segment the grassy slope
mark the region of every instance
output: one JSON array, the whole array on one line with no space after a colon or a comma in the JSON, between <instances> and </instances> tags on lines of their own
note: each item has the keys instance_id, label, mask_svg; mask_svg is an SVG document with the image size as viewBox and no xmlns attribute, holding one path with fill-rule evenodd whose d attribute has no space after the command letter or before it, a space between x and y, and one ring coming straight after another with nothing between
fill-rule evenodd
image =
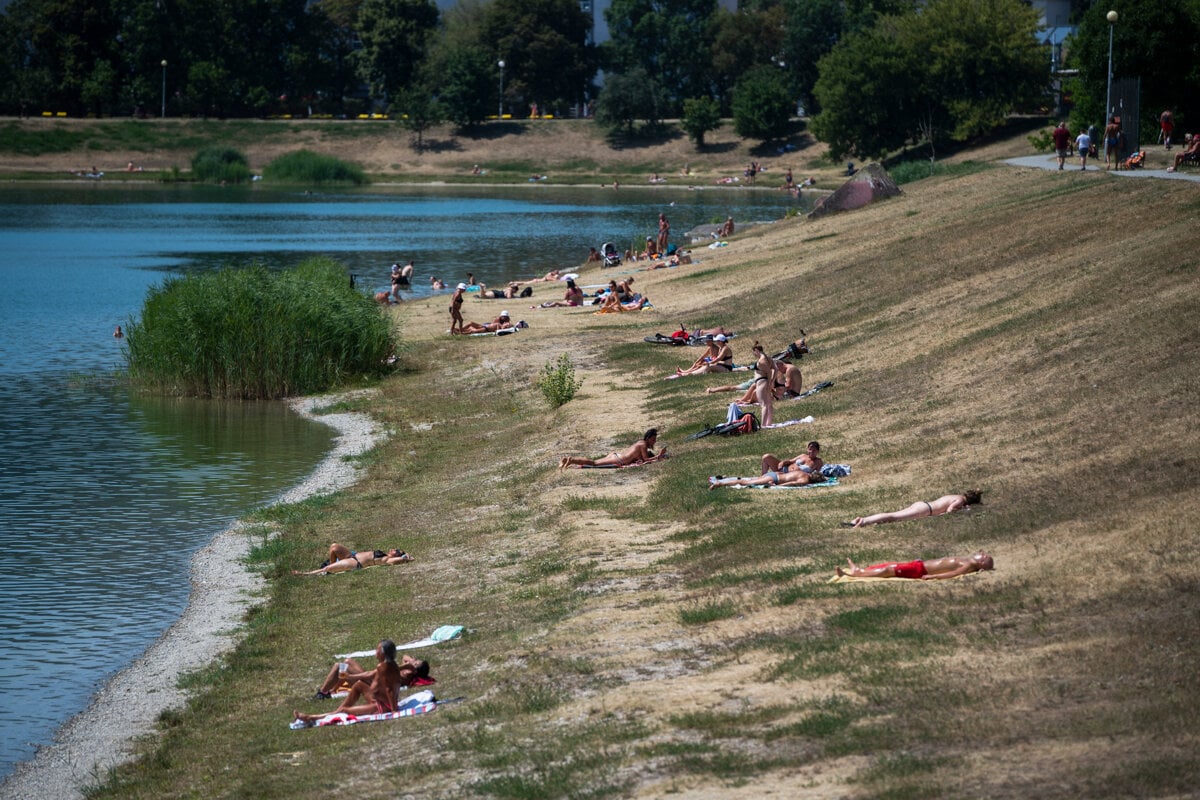
<instances>
[{"instance_id":1,"label":"grassy slope","mask_svg":"<svg viewBox=\"0 0 1200 800\"><path fill-rule=\"evenodd\" d=\"M271 513L285 536L270 548L273 596L250 620L250 637L225 664L196 678L200 693L188 711L170 715L158 745L99 796L436 797L711 797L1175 797L1191 793L1196 766L1197 532L1198 289L1194 224L1200 201L1193 185L1001 168L907 185L905 196L858 212L758 229L688 268L637 275L660 311L614 318L530 310L533 327L513 339L448 340L442 303L404 307L407 369L364 406L397 432L371 459L369 479L338 498ZM640 337L680 320L736 327L742 359L752 336L780 346L804 326L816 353L804 362L806 384L834 379L835 388L776 412L781 419L813 414L816 423L732 439L684 442L734 396L700 393L719 379L657 380L693 354L641 344ZM440 695L468 698L425 718L339 730L289 732L290 709L319 707L307 699L333 651L416 637L447 621L472 630L463 641L431 650ZM810 437L822 440L828 459L854 466L841 488L798 492L706 491L705 474L753 474L764 449L793 455ZM980 547L996 555L997 572L945 583L829 585L824 580L841 561L967 553ZM285 571L315 562L329 539L361 546L404 546L419 557L414 565L326 579L290 579ZM983 512L847 533L837 521L970 486L984 488ZM562 452L601 452L628 441L657 423L676 457L658 466L615 472L554 470ZM549 413L530 384L538 368L567 349L587 382L576 401Z\"/></svg>"}]
</instances>

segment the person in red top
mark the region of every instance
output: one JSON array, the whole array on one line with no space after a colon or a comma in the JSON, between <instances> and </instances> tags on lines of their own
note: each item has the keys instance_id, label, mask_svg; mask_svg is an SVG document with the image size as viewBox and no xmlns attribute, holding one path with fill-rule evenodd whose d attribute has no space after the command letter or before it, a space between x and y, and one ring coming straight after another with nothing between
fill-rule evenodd
<instances>
[{"instance_id":1,"label":"person in red top","mask_svg":"<svg viewBox=\"0 0 1200 800\"><path fill-rule=\"evenodd\" d=\"M1058 166L1059 170L1063 170L1065 161L1069 153L1071 138L1065 121L1061 121L1052 131L1052 137L1058 160Z\"/></svg>"},{"instance_id":2,"label":"person in red top","mask_svg":"<svg viewBox=\"0 0 1200 800\"><path fill-rule=\"evenodd\" d=\"M1160 125L1162 133L1163 142L1166 150L1171 150L1171 139L1173 131L1173 114L1169 108L1163 111L1160 115Z\"/></svg>"}]
</instances>

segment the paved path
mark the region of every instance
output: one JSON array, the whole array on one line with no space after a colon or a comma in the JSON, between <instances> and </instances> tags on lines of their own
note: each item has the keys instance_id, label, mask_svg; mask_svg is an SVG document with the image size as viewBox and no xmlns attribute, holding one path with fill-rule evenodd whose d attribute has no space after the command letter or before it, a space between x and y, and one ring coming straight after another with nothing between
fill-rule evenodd
<instances>
[{"instance_id":1,"label":"paved path","mask_svg":"<svg viewBox=\"0 0 1200 800\"><path fill-rule=\"evenodd\" d=\"M1156 178L1187 181L1200 184L1200 171L1168 172L1164 169L1136 169L1134 170L1125 170L1107 171L1112 175L1131 178ZM1004 163L1015 166L1032 167L1055 171L1058 167L1056 154L1048 154L1006 159ZM1064 171L1079 171L1078 158L1069 158L1065 167ZM1104 172L1102 161L1099 168L1089 165L1086 171L1093 171Z\"/></svg>"}]
</instances>

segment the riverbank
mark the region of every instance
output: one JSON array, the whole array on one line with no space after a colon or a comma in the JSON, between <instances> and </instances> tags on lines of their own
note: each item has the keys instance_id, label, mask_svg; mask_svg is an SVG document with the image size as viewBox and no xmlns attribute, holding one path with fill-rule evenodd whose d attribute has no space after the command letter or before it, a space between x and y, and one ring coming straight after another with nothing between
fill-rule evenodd
<instances>
[{"instance_id":1,"label":"riverbank","mask_svg":"<svg viewBox=\"0 0 1200 800\"><path fill-rule=\"evenodd\" d=\"M178 621L136 661L113 677L98 693L87 710L68 721L56 734L54 743L39 749L32 760L21 763L0 786L0 798L15 800L55 800L82 798L84 788L102 782L111 769L131 758L133 741L154 731L156 722L164 712L182 707L189 694L179 687L180 679L229 653L240 640L244 615L266 588L262 575L245 564L254 540L250 527L239 521L193 555L190 578L191 589L186 609ZM358 413L316 414L320 408L363 395L352 393L304 398L291 402L291 407L302 416L332 427L338 432L332 449L303 482L281 495L275 503L295 503L352 486L359 474L350 459L369 450L384 438L379 426L369 416Z\"/></svg>"}]
</instances>

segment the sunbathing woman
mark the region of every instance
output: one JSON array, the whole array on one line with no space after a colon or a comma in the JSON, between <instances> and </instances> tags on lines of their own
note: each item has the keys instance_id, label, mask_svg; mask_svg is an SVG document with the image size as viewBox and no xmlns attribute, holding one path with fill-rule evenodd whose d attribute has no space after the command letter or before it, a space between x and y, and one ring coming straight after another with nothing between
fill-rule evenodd
<instances>
[{"instance_id":1,"label":"sunbathing woman","mask_svg":"<svg viewBox=\"0 0 1200 800\"><path fill-rule=\"evenodd\" d=\"M686 370L677 368L676 377L690 375L731 371L733 367L733 355L726 336L722 334L716 334L708 344L705 353L699 358Z\"/></svg>"},{"instance_id":2,"label":"sunbathing woman","mask_svg":"<svg viewBox=\"0 0 1200 800\"><path fill-rule=\"evenodd\" d=\"M780 361L776 361L776 367L774 389L774 399L779 400L798 397L802 392L802 374L797 366ZM740 405L751 405L758 404L755 380L752 378L739 384L710 387L705 390L706 393L716 393L734 391L744 391L743 395L735 402Z\"/></svg>"},{"instance_id":3,"label":"sunbathing woman","mask_svg":"<svg viewBox=\"0 0 1200 800\"><path fill-rule=\"evenodd\" d=\"M512 322L510 317L508 311L502 311L500 315L490 322L484 323L468 322L461 326L458 332L460 334L469 334L495 332L512 326Z\"/></svg>"},{"instance_id":4,"label":"sunbathing woman","mask_svg":"<svg viewBox=\"0 0 1200 800\"><path fill-rule=\"evenodd\" d=\"M379 663L373 672L370 684L361 679L353 684L349 694L333 713L344 713L354 715L361 715L394 712L396 708L396 696L402 680L401 668L396 661L396 646L391 640L384 640L376 647L376 657ZM311 724L328 714L305 714L294 710L294 719L306 724ZM367 704L355 705L361 697L369 700Z\"/></svg>"},{"instance_id":5,"label":"sunbathing woman","mask_svg":"<svg viewBox=\"0 0 1200 800\"><path fill-rule=\"evenodd\" d=\"M862 568L857 567L852 560L847 559L849 570L844 570L839 567L836 571L838 576L862 577L897 578L925 580L947 579L974 572L995 569L992 557L981 550L969 557L946 557L929 560L917 560L905 563L895 562L884 563Z\"/></svg>"},{"instance_id":6,"label":"sunbathing woman","mask_svg":"<svg viewBox=\"0 0 1200 800\"><path fill-rule=\"evenodd\" d=\"M843 526L857 528L868 525L905 521L925 517L944 515L969 506L981 503L981 491L971 490L961 494L946 495L930 502L918 501L899 511L875 514L867 517L859 517L848 523L843 523Z\"/></svg>"},{"instance_id":7,"label":"sunbathing woman","mask_svg":"<svg viewBox=\"0 0 1200 800\"><path fill-rule=\"evenodd\" d=\"M722 486L800 486L824 483L827 479L821 472L817 471L810 473L798 469L783 472L771 470L756 478L726 478L719 476L709 477L709 490Z\"/></svg>"},{"instance_id":8,"label":"sunbathing woman","mask_svg":"<svg viewBox=\"0 0 1200 800\"><path fill-rule=\"evenodd\" d=\"M412 557L405 552L397 549L364 551L356 552L334 542L330 547L328 560L320 568L310 571L293 571L293 575L324 575L355 570L374 565L393 565L413 561Z\"/></svg>"},{"instance_id":9,"label":"sunbathing woman","mask_svg":"<svg viewBox=\"0 0 1200 800\"><path fill-rule=\"evenodd\" d=\"M367 683L372 682L378 667L367 670L354 658L336 661L332 666L326 678L316 692L315 699L329 699L337 687L344 684L351 686L360 681ZM429 678L429 665L427 661L414 659L409 656L403 656L400 660L400 687L412 686L417 680Z\"/></svg>"},{"instance_id":10,"label":"sunbathing woman","mask_svg":"<svg viewBox=\"0 0 1200 800\"><path fill-rule=\"evenodd\" d=\"M639 441L622 452L614 452L596 459L570 456L566 456L560 459L560 470L572 466L599 467L623 467L638 463L648 463L663 459L668 457L665 446L657 456L652 450L657 438L657 429L652 428L647 430Z\"/></svg>"},{"instance_id":11,"label":"sunbathing woman","mask_svg":"<svg viewBox=\"0 0 1200 800\"><path fill-rule=\"evenodd\" d=\"M561 307L577 307L583 305L583 291L578 287L573 279L566 280L567 289L563 300L559 301L547 301L542 303L540 307L544 308Z\"/></svg>"}]
</instances>

